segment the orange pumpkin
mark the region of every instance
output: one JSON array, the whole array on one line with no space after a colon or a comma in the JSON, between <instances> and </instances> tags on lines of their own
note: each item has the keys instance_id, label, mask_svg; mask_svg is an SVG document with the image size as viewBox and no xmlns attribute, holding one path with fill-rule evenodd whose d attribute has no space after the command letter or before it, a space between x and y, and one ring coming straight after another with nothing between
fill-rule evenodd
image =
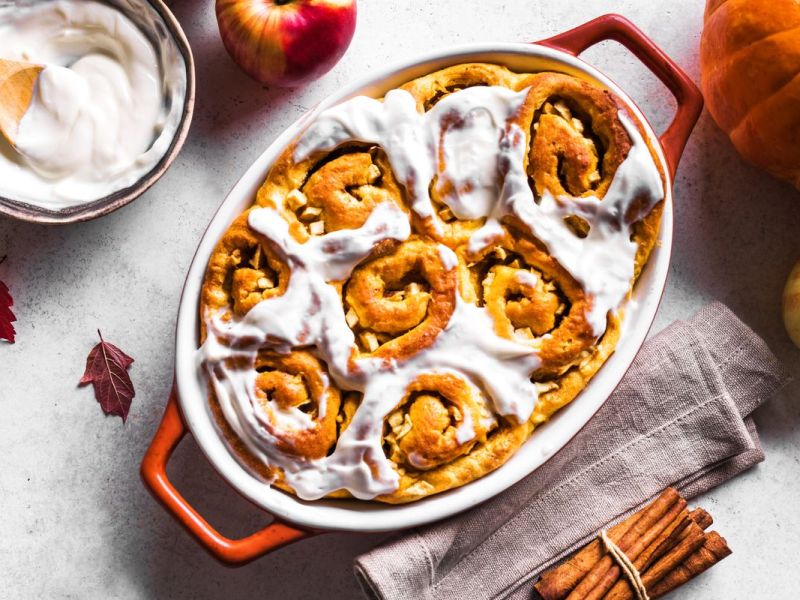
<instances>
[{"instance_id":1,"label":"orange pumpkin","mask_svg":"<svg viewBox=\"0 0 800 600\"><path fill-rule=\"evenodd\" d=\"M739 153L750 162L800 188L800 2L796 0L707 0L700 52L701 82L707 106L715 121L729 136Z\"/></svg>"}]
</instances>

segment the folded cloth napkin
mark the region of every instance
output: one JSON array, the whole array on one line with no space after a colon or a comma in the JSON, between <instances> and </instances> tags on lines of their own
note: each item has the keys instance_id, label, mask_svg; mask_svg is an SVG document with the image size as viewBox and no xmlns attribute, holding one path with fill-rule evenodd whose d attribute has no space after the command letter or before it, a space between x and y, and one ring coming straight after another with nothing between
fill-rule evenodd
<instances>
[{"instance_id":1,"label":"folded cloth napkin","mask_svg":"<svg viewBox=\"0 0 800 600\"><path fill-rule=\"evenodd\" d=\"M586 427L546 464L507 491L469 511L439 523L406 532L356 559L355 573L367 597L382 599L434 599L531 598L531 588L536 576L585 543L596 532L642 506L668 485L675 486L688 498L722 483L765 458L750 413L788 380L787 373L761 339L722 304L715 303L703 309L688 322L677 321L645 344L619 387Z\"/></svg>"}]
</instances>

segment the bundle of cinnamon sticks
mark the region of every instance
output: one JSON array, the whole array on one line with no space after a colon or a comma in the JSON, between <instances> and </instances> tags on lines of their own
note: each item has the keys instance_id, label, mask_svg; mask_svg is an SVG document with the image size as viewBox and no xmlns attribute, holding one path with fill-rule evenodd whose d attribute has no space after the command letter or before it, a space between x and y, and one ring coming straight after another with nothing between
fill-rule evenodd
<instances>
[{"instance_id":1,"label":"bundle of cinnamon sticks","mask_svg":"<svg viewBox=\"0 0 800 600\"><path fill-rule=\"evenodd\" d=\"M725 540L715 531L705 532L712 522L711 516L701 508L689 510L686 502L674 488L668 488L651 503L607 531L607 536L632 562L650 599L661 597L711 567L731 553ZM634 586L618 562L609 552L604 541L596 539L574 554L564 563L544 573L534 587L543 600L636 600L638 596Z\"/></svg>"}]
</instances>

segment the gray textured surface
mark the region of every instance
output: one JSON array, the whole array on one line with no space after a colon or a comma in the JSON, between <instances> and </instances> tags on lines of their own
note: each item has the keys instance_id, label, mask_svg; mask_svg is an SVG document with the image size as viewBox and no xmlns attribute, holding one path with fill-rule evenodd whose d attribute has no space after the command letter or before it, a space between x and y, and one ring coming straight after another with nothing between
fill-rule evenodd
<instances>
[{"instance_id":1,"label":"gray textured surface","mask_svg":"<svg viewBox=\"0 0 800 600\"><path fill-rule=\"evenodd\" d=\"M198 66L198 109L186 147L164 179L134 204L96 222L49 229L0 219L0 254L10 255L0 273L15 295L19 337L16 345L0 345L0 598L352 598L358 594L350 572L351 556L379 541L380 536L332 534L305 541L235 571L215 564L146 493L138 478L138 464L157 424L170 386L174 319L183 278L204 225L240 174L285 126L338 86L384 64L440 47L473 41L529 41L550 35L605 12L617 11L631 18L696 79L702 1L692 0L666 2L608 1L407 2L361 1L357 36L343 61L321 81L297 91L263 90L240 73L223 51L209 2L178 0L171 3L193 46ZM672 273L656 327L689 315L712 298L725 302L763 337L796 374L800 372L800 354L785 338L780 320L780 294L786 273L800 254L800 193L743 164L709 118L704 114L684 156L675 188L677 221ZM800 515L795 506L800 493L800 409L794 401L798 387L793 385L756 414L768 461L701 499L734 549L734 556L674 596L678 598L732 598L789 597L799 590ZM231 535L248 533L266 519L222 484L189 438L180 448L170 470L182 491L222 530ZM89 389L75 388L97 328L136 359L131 372L138 393L127 425L102 415ZM666 124L673 108L666 92L630 55L606 43L584 55L628 89L658 129Z\"/></svg>"}]
</instances>

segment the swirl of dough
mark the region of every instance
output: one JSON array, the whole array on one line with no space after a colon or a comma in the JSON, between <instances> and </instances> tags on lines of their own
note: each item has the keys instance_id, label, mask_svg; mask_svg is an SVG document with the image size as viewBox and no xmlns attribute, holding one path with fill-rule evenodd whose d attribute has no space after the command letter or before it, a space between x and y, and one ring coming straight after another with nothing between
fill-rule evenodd
<instances>
[{"instance_id":1,"label":"swirl of dough","mask_svg":"<svg viewBox=\"0 0 800 600\"><path fill-rule=\"evenodd\" d=\"M611 183L617 169L627 155L631 142L619 118L617 102L610 93L578 78L556 73L540 73L528 77L522 84L531 87L520 114L520 122L530 133L530 147L528 159L528 172L534 184L534 192L540 196L547 190L555 196L567 195L572 197L595 196L601 199Z\"/></svg>"},{"instance_id":2,"label":"swirl of dough","mask_svg":"<svg viewBox=\"0 0 800 600\"><path fill-rule=\"evenodd\" d=\"M337 419L341 400L338 388L330 383L323 363L307 351L297 350L286 355L267 351L260 352L255 365L257 373L255 384L260 411L256 414L262 425L276 441L276 447L287 454L313 459L323 457L336 442L337 434Z\"/></svg>"},{"instance_id":3,"label":"swirl of dough","mask_svg":"<svg viewBox=\"0 0 800 600\"><path fill-rule=\"evenodd\" d=\"M383 358L407 358L429 346L446 325L455 306L458 283L457 268L444 264L439 245L422 239L413 238L388 250L384 250L355 269L343 288L346 305L346 320L356 335L360 352Z\"/></svg>"},{"instance_id":4,"label":"swirl of dough","mask_svg":"<svg viewBox=\"0 0 800 600\"><path fill-rule=\"evenodd\" d=\"M234 315L240 318L261 300L285 293L290 274L290 268L277 258L270 248L268 240L250 228L248 224L249 209L234 220L215 248L210 258L203 285L203 298L205 309L213 312L222 311L222 318L227 319Z\"/></svg>"},{"instance_id":5,"label":"swirl of dough","mask_svg":"<svg viewBox=\"0 0 800 600\"><path fill-rule=\"evenodd\" d=\"M386 154L378 147L357 143L347 143L328 153L318 153L298 163L292 161L292 147L282 155L273 167L267 180L258 193L258 204L280 209L294 237L302 243L311 237L343 229L356 229L364 224L375 207L390 200L406 210L402 191L393 173Z\"/></svg>"},{"instance_id":6,"label":"swirl of dough","mask_svg":"<svg viewBox=\"0 0 800 600\"><path fill-rule=\"evenodd\" d=\"M520 232L485 251L481 259L471 266L472 278L478 298L494 321L495 332L500 336L534 346L543 364L537 371L536 377L559 375L592 347L597 340L586 318L591 302L578 282L534 240L526 237Z\"/></svg>"},{"instance_id":7,"label":"swirl of dough","mask_svg":"<svg viewBox=\"0 0 800 600\"><path fill-rule=\"evenodd\" d=\"M412 469L429 470L449 462L469 452L476 443L485 441L487 434L496 424L480 391L461 377L451 373L427 373L419 376L408 386L407 393L398 406L386 419L384 440L391 460Z\"/></svg>"},{"instance_id":8,"label":"swirl of dough","mask_svg":"<svg viewBox=\"0 0 800 600\"><path fill-rule=\"evenodd\" d=\"M384 153L375 147L366 152L357 152L344 154L325 163L312 173L301 190L307 198L307 208L295 211L301 221L306 221L305 215L309 210L320 209L319 220L325 224L325 231L334 231L342 229L354 229L363 225L376 206L387 201L393 201L402 206L400 190Z\"/></svg>"}]
</instances>

